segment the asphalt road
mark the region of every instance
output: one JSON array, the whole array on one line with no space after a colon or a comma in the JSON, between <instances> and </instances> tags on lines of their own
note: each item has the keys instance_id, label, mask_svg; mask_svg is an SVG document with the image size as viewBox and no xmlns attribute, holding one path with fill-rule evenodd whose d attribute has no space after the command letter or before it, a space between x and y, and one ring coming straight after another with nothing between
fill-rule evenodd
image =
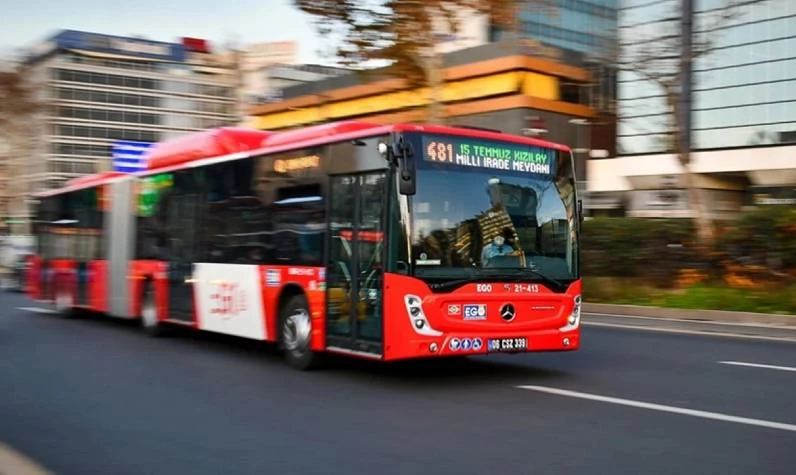
<instances>
[{"instance_id":1,"label":"asphalt road","mask_svg":"<svg viewBox=\"0 0 796 475\"><path fill-rule=\"evenodd\" d=\"M542 474L546 473L645 474L792 474L796 463L796 343L667 333L586 326L582 351L572 353L534 354L388 365L340 359L321 371L302 373L289 369L275 352L265 345L212 335L186 334L166 339L152 339L130 324L98 318L70 320L18 308L33 304L16 295L0 294L0 441L58 474L301 474L368 473L388 474L461 473Z\"/></svg>"}]
</instances>

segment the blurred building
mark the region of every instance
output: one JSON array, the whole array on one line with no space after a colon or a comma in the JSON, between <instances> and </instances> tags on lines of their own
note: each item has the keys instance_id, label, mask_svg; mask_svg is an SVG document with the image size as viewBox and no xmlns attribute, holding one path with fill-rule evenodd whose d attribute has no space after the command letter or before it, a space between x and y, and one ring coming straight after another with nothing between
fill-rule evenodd
<instances>
[{"instance_id":1,"label":"blurred building","mask_svg":"<svg viewBox=\"0 0 796 475\"><path fill-rule=\"evenodd\" d=\"M436 21L432 22L436 51L443 54L483 45L490 42L489 34L490 26L488 16L466 8L462 8L456 11L457 28L454 32L450 24L444 16L435 17Z\"/></svg>"},{"instance_id":2,"label":"blurred building","mask_svg":"<svg viewBox=\"0 0 796 475\"><path fill-rule=\"evenodd\" d=\"M732 214L744 206L760 202L792 204L796 185L796 60L793 53L796 48L796 2L789 0L770 0L749 6L729 22L718 19L727 3L723 0L695 1L694 31L696 39L707 35L716 43L712 52L694 62L692 162L698 186L703 189L707 209L716 216ZM673 153L672 124L663 91L654 83L634 72L623 72L620 76L618 105L621 118L618 137L619 153L606 160L591 160L589 166L591 199L607 210L623 208L629 215L689 217L691 213L681 165ZM620 35L629 48L645 48L650 36L662 31L679 31L682 14L679 0L622 0L620 15Z\"/></svg>"},{"instance_id":3,"label":"blurred building","mask_svg":"<svg viewBox=\"0 0 796 475\"><path fill-rule=\"evenodd\" d=\"M241 84L240 94L242 107L241 114L249 122L248 112L251 106L282 101L282 90L294 85L320 81L325 78L336 76L349 72L345 69L319 65L307 64L297 64L298 52L298 44L293 41L282 41L280 42L265 42L246 45L239 53L239 72Z\"/></svg>"},{"instance_id":4,"label":"blurred building","mask_svg":"<svg viewBox=\"0 0 796 475\"><path fill-rule=\"evenodd\" d=\"M114 167L112 160L114 144L135 142L142 146L181 135L187 132L237 123L238 119L235 114L237 78L232 64L213 52L205 39L186 38L174 43L69 30L64 30L31 49L28 64L39 87L42 98L48 106L46 112L35 126L39 129L40 150L28 160L26 169L18 179L24 181L28 193L62 185L69 179ZM127 166L135 168L135 156Z\"/></svg>"},{"instance_id":5,"label":"blurred building","mask_svg":"<svg viewBox=\"0 0 796 475\"><path fill-rule=\"evenodd\" d=\"M588 85L591 80L589 71L583 67L584 54L555 48L557 53L548 58L529 54L526 42L507 40L458 50L443 55L446 80L441 92L445 114L451 123L499 129L512 134L529 133L531 129L543 131L546 139L575 146L579 137L577 121L595 118L596 110L589 106L589 94L572 93L572 89ZM353 72L310 83L287 87L282 92L283 101L251 107L254 128L270 130L283 130L325 122L350 119L360 119L384 123L424 121L428 110L428 90L410 88L401 78L388 78L374 71L371 76ZM580 173L585 171L585 156L579 156L576 167Z\"/></svg>"},{"instance_id":6,"label":"blurred building","mask_svg":"<svg viewBox=\"0 0 796 475\"><path fill-rule=\"evenodd\" d=\"M283 100L283 91L287 88L301 84L316 83L327 78L339 76L351 73L348 69L312 64L272 64L256 71L258 77L256 88L247 89L247 104L256 105L277 102Z\"/></svg>"},{"instance_id":7,"label":"blurred building","mask_svg":"<svg viewBox=\"0 0 796 475\"><path fill-rule=\"evenodd\" d=\"M271 89L268 70L276 65L291 65L297 63L298 47L297 42L289 41L280 42L264 42L247 45L241 50L240 67L242 78L242 92L245 104L250 105L262 102L264 97L269 97Z\"/></svg>"},{"instance_id":8,"label":"blurred building","mask_svg":"<svg viewBox=\"0 0 796 475\"><path fill-rule=\"evenodd\" d=\"M519 0L518 29L510 31L491 25L489 35L489 41L495 42L518 33L523 37L532 38L558 48L581 52L595 58L605 58L616 48L619 0Z\"/></svg>"},{"instance_id":9,"label":"blurred building","mask_svg":"<svg viewBox=\"0 0 796 475\"><path fill-rule=\"evenodd\" d=\"M241 69L244 71L255 71L276 64L294 64L298 55L298 44L294 41L280 41L276 42L265 42L253 43L245 46L242 51L241 62Z\"/></svg>"}]
</instances>

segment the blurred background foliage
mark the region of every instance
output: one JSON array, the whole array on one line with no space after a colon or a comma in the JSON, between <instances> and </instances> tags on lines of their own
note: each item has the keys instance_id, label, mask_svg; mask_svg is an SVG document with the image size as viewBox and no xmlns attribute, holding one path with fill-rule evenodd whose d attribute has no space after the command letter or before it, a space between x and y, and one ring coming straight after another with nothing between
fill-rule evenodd
<instances>
[{"instance_id":1,"label":"blurred background foliage","mask_svg":"<svg viewBox=\"0 0 796 475\"><path fill-rule=\"evenodd\" d=\"M584 299L589 302L663 306L670 307L796 314L796 206L765 206L742 212L735 220L718 222L715 241L704 245L697 240L691 220L674 219L597 218L583 222L581 259L584 279Z\"/></svg>"}]
</instances>

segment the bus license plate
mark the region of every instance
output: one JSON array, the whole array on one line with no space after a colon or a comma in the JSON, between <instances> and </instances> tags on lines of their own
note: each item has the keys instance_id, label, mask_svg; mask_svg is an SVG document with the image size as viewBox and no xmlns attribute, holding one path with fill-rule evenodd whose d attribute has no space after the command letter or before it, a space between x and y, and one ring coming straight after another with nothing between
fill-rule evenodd
<instances>
[{"instance_id":1,"label":"bus license plate","mask_svg":"<svg viewBox=\"0 0 796 475\"><path fill-rule=\"evenodd\" d=\"M523 337L516 337L514 338L503 338L489 339L487 348L489 352L517 352L526 351L528 347L527 342L527 338Z\"/></svg>"}]
</instances>

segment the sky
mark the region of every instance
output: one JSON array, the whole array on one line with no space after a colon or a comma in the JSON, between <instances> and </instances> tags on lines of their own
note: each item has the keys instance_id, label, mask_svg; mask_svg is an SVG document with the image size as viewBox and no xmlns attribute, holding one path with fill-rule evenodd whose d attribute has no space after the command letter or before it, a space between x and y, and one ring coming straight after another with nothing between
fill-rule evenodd
<instances>
[{"instance_id":1,"label":"sky","mask_svg":"<svg viewBox=\"0 0 796 475\"><path fill-rule=\"evenodd\" d=\"M299 62L332 64L332 59L321 55L319 51L325 44L316 33L311 18L292 6L292 0L138 0L131 2L117 2L110 0L0 0L0 53L10 53L16 48L34 46L63 28L124 36L141 36L151 40L174 42L185 36L206 39L219 46L232 39L242 44L269 41L297 41L299 45Z\"/></svg>"}]
</instances>

